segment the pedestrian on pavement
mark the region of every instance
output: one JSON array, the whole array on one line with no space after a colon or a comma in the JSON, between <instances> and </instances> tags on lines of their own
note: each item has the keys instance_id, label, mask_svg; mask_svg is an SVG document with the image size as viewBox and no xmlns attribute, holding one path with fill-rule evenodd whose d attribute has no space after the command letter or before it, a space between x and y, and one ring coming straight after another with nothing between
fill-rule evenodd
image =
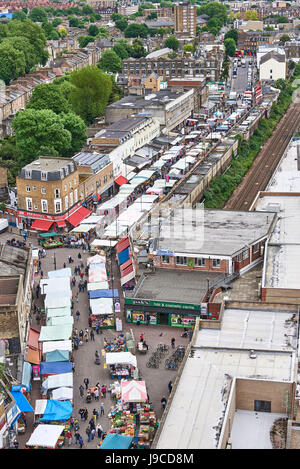
<instances>
[{"instance_id":1,"label":"pedestrian on pavement","mask_svg":"<svg viewBox=\"0 0 300 469\"><path fill-rule=\"evenodd\" d=\"M84 419L84 415L85 409L81 408L80 410L79 408L79 414L81 418L82 421Z\"/></svg>"},{"instance_id":2,"label":"pedestrian on pavement","mask_svg":"<svg viewBox=\"0 0 300 469\"><path fill-rule=\"evenodd\" d=\"M143 342L144 340L144 336L142 332L140 335L140 342Z\"/></svg>"},{"instance_id":3,"label":"pedestrian on pavement","mask_svg":"<svg viewBox=\"0 0 300 469\"><path fill-rule=\"evenodd\" d=\"M82 339L83 339L84 331L81 329L79 333L79 337Z\"/></svg>"},{"instance_id":4,"label":"pedestrian on pavement","mask_svg":"<svg viewBox=\"0 0 300 469\"><path fill-rule=\"evenodd\" d=\"M87 409L85 409L84 412L84 420L87 421L89 414Z\"/></svg>"},{"instance_id":5,"label":"pedestrian on pavement","mask_svg":"<svg viewBox=\"0 0 300 469\"><path fill-rule=\"evenodd\" d=\"M78 255L78 259L81 259L81 253L79 251Z\"/></svg>"},{"instance_id":6,"label":"pedestrian on pavement","mask_svg":"<svg viewBox=\"0 0 300 469\"><path fill-rule=\"evenodd\" d=\"M66 267L66 263L64 262L63 267L65 270Z\"/></svg>"},{"instance_id":7,"label":"pedestrian on pavement","mask_svg":"<svg viewBox=\"0 0 300 469\"><path fill-rule=\"evenodd\" d=\"M14 444L14 449L18 449L19 447L19 443L16 439L13 444Z\"/></svg>"},{"instance_id":8,"label":"pedestrian on pavement","mask_svg":"<svg viewBox=\"0 0 300 469\"><path fill-rule=\"evenodd\" d=\"M148 326L150 322L150 316L151 315L147 314L146 319L146 325Z\"/></svg>"},{"instance_id":9,"label":"pedestrian on pavement","mask_svg":"<svg viewBox=\"0 0 300 469\"><path fill-rule=\"evenodd\" d=\"M84 282L84 289L87 289L87 283L88 283L86 279Z\"/></svg>"},{"instance_id":10,"label":"pedestrian on pavement","mask_svg":"<svg viewBox=\"0 0 300 469\"><path fill-rule=\"evenodd\" d=\"M76 446L78 442L79 444L80 434L77 432L76 431L74 435L75 439L75 444Z\"/></svg>"},{"instance_id":11,"label":"pedestrian on pavement","mask_svg":"<svg viewBox=\"0 0 300 469\"><path fill-rule=\"evenodd\" d=\"M174 336L171 340L171 345L174 350L175 347L175 340Z\"/></svg>"},{"instance_id":12,"label":"pedestrian on pavement","mask_svg":"<svg viewBox=\"0 0 300 469\"><path fill-rule=\"evenodd\" d=\"M87 391L88 388L89 382L89 379L87 378L84 379L84 383Z\"/></svg>"},{"instance_id":13,"label":"pedestrian on pavement","mask_svg":"<svg viewBox=\"0 0 300 469\"><path fill-rule=\"evenodd\" d=\"M71 432L71 431L68 430L66 433L66 437L68 441L68 445L71 446L73 440L73 436Z\"/></svg>"},{"instance_id":14,"label":"pedestrian on pavement","mask_svg":"<svg viewBox=\"0 0 300 469\"><path fill-rule=\"evenodd\" d=\"M96 431L97 431L98 438L102 438L103 430L103 428L99 422L96 427Z\"/></svg>"},{"instance_id":15,"label":"pedestrian on pavement","mask_svg":"<svg viewBox=\"0 0 300 469\"><path fill-rule=\"evenodd\" d=\"M106 392L107 390L105 384L103 384L101 388L101 391L104 398L106 398Z\"/></svg>"},{"instance_id":16,"label":"pedestrian on pavement","mask_svg":"<svg viewBox=\"0 0 300 469\"><path fill-rule=\"evenodd\" d=\"M104 415L104 404L103 401L100 405L100 416Z\"/></svg>"},{"instance_id":17,"label":"pedestrian on pavement","mask_svg":"<svg viewBox=\"0 0 300 469\"><path fill-rule=\"evenodd\" d=\"M96 425L96 421L99 415L97 410L95 408L93 411L93 417L95 425Z\"/></svg>"},{"instance_id":18,"label":"pedestrian on pavement","mask_svg":"<svg viewBox=\"0 0 300 469\"><path fill-rule=\"evenodd\" d=\"M84 397L84 388L82 384L79 386L80 396L81 398Z\"/></svg>"},{"instance_id":19,"label":"pedestrian on pavement","mask_svg":"<svg viewBox=\"0 0 300 469\"><path fill-rule=\"evenodd\" d=\"M74 295L76 296L74 298L77 303L78 303L78 293Z\"/></svg>"},{"instance_id":20,"label":"pedestrian on pavement","mask_svg":"<svg viewBox=\"0 0 300 469\"><path fill-rule=\"evenodd\" d=\"M94 414L92 418L91 418L89 422L90 427L91 431L94 427L95 428Z\"/></svg>"},{"instance_id":21,"label":"pedestrian on pavement","mask_svg":"<svg viewBox=\"0 0 300 469\"><path fill-rule=\"evenodd\" d=\"M82 271L80 274L81 279L83 279L84 275L84 273Z\"/></svg>"},{"instance_id":22,"label":"pedestrian on pavement","mask_svg":"<svg viewBox=\"0 0 300 469\"><path fill-rule=\"evenodd\" d=\"M80 313L77 309L76 314L76 319L79 320L80 318Z\"/></svg>"},{"instance_id":23,"label":"pedestrian on pavement","mask_svg":"<svg viewBox=\"0 0 300 469\"><path fill-rule=\"evenodd\" d=\"M161 402L163 409L165 409L167 401L167 400L164 395L161 400Z\"/></svg>"},{"instance_id":24,"label":"pedestrian on pavement","mask_svg":"<svg viewBox=\"0 0 300 469\"><path fill-rule=\"evenodd\" d=\"M173 384L172 381L169 381L168 385L169 393L171 393Z\"/></svg>"},{"instance_id":25,"label":"pedestrian on pavement","mask_svg":"<svg viewBox=\"0 0 300 469\"><path fill-rule=\"evenodd\" d=\"M87 330L84 332L84 337L86 342L88 342L89 338L89 334Z\"/></svg>"},{"instance_id":26,"label":"pedestrian on pavement","mask_svg":"<svg viewBox=\"0 0 300 469\"><path fill-rule=\"evenodd\" d=\"M93 329L91 329L90 334L91 341L95 341L95 337Z\"/></svg>"},{"instance_id":27,"label":"pedestrian on pavement","mask_svg":"<svg viewBox=\"0 0 300 469\"><path fill-rule=\"evenodd\" d=\"M83 445L83 437L82 439L81 435L79 435L79 441L80 449L82 449Z\"/></svg>"},{"instance_id":28,"label":"pedestrian on pavement","mask_svg":"<svg viewBox=\"0 0 300 469\"><path fill-rule=\"evenodd\" d=\"M96 333L99 335L100 328L99 321L97 321L96 326Z\"/></svg>"},{"instance_id":29,"label":"pedestrian on pavement","mask_svg":"<svg viewBox=\"0 0 300 469\"><path fill-rule=\"evenodd\" d=\"M96 385L94 392L94 397L97 402L99 399L99 390L97 386Z\"/></svg>"}]
</instances>

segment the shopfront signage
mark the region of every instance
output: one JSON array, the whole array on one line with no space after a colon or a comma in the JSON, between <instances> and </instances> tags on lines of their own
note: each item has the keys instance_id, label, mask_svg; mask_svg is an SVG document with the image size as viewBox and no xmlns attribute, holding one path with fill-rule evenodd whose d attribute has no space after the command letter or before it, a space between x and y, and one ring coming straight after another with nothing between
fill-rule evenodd
<instances>
[{"instance_id":1,"label":"shopfront signage","mask_svg":"<svg viewBox=\"0 0 300 469\"><path fill-rule=\"evenodd\" d=\"M52 216L40 213L35 212L31 212L22 210L18 210L18 216L21 217L25 217L37 219L50 220L56 221L60 220L64 220L74 213L76 209L78 209L82 202L78 202L69 210L62 215Z\"/></svg>"},{"instance_id":2,"label":"shopfront signage","mask_svg":"<svg viewBox=\"0 0 300 469\"><path fill-rule=\"evenodd\" d=\"M194 304L179 303L173 302L158 301L143 299L138 299L126 298L125 300L125 304L134 305L148 306L166 308L174 308L184 310L191 310L200 311L200 305Z\"/></svg>"}]
</instances>

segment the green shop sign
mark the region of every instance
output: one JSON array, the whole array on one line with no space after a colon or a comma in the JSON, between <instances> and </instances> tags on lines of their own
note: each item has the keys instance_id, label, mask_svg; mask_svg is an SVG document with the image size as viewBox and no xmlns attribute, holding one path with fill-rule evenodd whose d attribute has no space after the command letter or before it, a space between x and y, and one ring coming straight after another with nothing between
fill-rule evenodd
<instances>
[{"instance_id":1,"label":"green shop sign","mask_svg":"<svg viewBox=\"0 0 300 469\"><path fill-rule=\"evenodd\" d=\"M125 300L125 304L128 305L150 306L155 307L168 308L172 308L184 310L191 310L200 311L201 309L200 305L194 304L178 303L174 302L154 301L155 300L140 299L126 298Z\"/></svg>"}]
</instances>

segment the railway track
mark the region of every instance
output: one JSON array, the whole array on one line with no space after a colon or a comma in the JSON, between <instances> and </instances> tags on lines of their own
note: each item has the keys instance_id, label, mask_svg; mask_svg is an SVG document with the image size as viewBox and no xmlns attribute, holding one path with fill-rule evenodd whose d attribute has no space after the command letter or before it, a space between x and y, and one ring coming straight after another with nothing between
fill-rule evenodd
<instances>
[{"instance_id":1,"label":"railway track","mask_svg":"<svg viewBox=\"0 0 300 469\"><path fill-rule=\"evenodd\" d=\"M223 209L230 210L249 210L258 192L265 189L284 153L292 137L300 126L300 106L296 104L291 104L287 111L278 124L272 135L265 144L260 152L254 160L251 167L240 184L226 203Z\"/></svg>"}]
</instances>

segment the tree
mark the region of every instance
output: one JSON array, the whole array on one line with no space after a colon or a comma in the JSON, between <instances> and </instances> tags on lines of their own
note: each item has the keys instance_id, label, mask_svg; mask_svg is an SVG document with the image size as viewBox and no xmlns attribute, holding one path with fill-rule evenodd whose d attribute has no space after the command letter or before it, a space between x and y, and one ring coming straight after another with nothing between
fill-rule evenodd
<instances>
[{"instance_id":1,"label":"tree","mask_svg":"<svg viewBox=\"0 0 300 469\"><path fill-rule=\"evenodd\" d=\"M179 47L179 42L177 38L175 36L171 35L172 36L167 37L164 43L164 46L167 48L174 49L172 50L177 51Z\"/></svg>"},{"instance_id":2,"label":"tree","mask_svg":"<svg viewBox=\"0 0 300 469\"><path fill-rule=\"evenodd\" d=\"M69 19L69 27L79 27L79 19L75 17L71 17L67 18Z\"/></svg>"},{"instance_id":3,"label":"tree","mask_svg":"<svg viewBox=\"0 0 300 469\"><path fill-rule=\"evenodd\" d=\"M92 36L80 36L77 38L80 48L85 48L90 42L94 42L95 40L96 39Z\"/></svg>"},{"instance_id":4,"label":"tree","mask_svg":"<svg viewBox=\"0 0 300 469\"><path fill-rule=\"evenodd\" d=\"M99 28L94 24L91 24L88 29L88 35L91 36L96 37L99 32Z\"/></svg>"},{"instance_id":5,"label":"tree","mask_svg":"<svg viewBox=\"0 0 300 469\"><path fill-rule=\"evenodd\" d=\"M129 55L125 46L124 45L124 44L118 42L118 43L115 44L112 50L122 59L125 59L129 57Z\"/></svg>"},{"instance_id":6,"label":"tree","mask_svg":"<svg viewBox=\"0 0 300 469\"><path fill-rule=\"evenodd\" d=\"M82 14L85 15L90 15L94 13L94 12L93 8L88 5L84 5L82 9Z\"/></svg>"},{"instance_id":7,"label":"tree","mask_svg":"<svg viewBox=\"0 0 300 469\"><path fill-rule=\"evenodd\" d=\"M8 45L1 43L0 46L0 79L4 81L7 86L10 82L10 81L19 77L25 74L26 68L26 63L24 53L20 51L13 48L12 45Z\"/></svg>"},{"instance_id":8,"label":"tree","mask_svg":"<svg viewBox=\"0 0 300 469\"><path fill-rule=\"evenodd\" d=\"M247 10L244 15L244 19L247 20L251 20L255 21L258 20L258 15L256 10Z\"/></svg>"},{"instance_id":9,"label":"tree","mask_svg":"<svg viewBox=\"0 0 300 469\"><path fill-rule=\"evenodd\" d=\"M116 28L123 32L128 26L128 22L126 18L125 17L115 21L115 24Z\"/></svg>"},{"instance_id":10,"label":"tree","mask_svg":"<svg viewBox=\"0 0 300 469\"><path fill-rule=\"evenodd\" d=\"M135 39L132 44L130 55L130 56L134 58L138 58L145 57L147 53L144 47L143 42L139 39Z\"/></svg>"},{"instance_id":11,"label":"tree","mask_svg":"<svg viewBox=\"0 0 300 469\"><path fill-rule=\"evenodd\" d=\"M15 50L21 52L25 60L25 73L29 73L31 69L36 63L36 56L34 48L27 38L23 37L6 37L0 44L4 47L11 47Z\"/></svg>"},{"instance_id":12,"label":"tree","mask_svg":"<svg viewBox=\"0 0 300 469\"><path fill-rule=\"evenodd\" d=\"M194 52L194 48L193 44L185 44L184 47L184 51L187 52Z\"/></svg>"},{"instance_id":13,"label":"tree","mask_svg":"<svg viewBox=\"0 0 300 469\"><path fill-rule=\"evenodd\" d=\"M29 17L32 21L36 22L40 22L42 23L47 22L48 18L48 16L44 8L42 7L33 7L29 14Z\"/></svg>"},{"instance_id":14,"label":"tree","mask_svg":"<svg viewBox=\"0 0 300 469\"><path fill-rule=\"evenodd\" d=\"M59 34L55 28L54 28L53 24L47 22L42 24L42 27L48 40L56 40L60 38Z\"/></svg>"},{"instance_id":15,"label":"tree","mask_svg":"<svg viewBox=\"0 0 300 469\"><path fill-rule=\"evenodd\" d=\"M54 20L52 22L53 27L56 27L60 25L62 21L58 18L54 18Z\"/></svg>"},{"instance_id":16,"label":"tree","mask_svg":"<svg viewBox=\"0 0 300 469\"><path fill-rule=\"evenodd\" d=\"M27 105L27 108L36 110L47 109L51 110L57 114L64 113L68 113L70 109L69 105L59 86L52 83L47 84L41 84L35 87L29 102Z\"/></svg>"},{"instance_id":17,"label":"tree","mask_svg":"<svg viewBox=\"0 0 300 469\"><path fill-rule=\"evenodd\" d=\"M146 19L149 20L157 19L157 13L155 12L151 12L147 17Z\"/></svg>"},{"instance_id":18,"label":"tree","mask_svg":"<svg viewBox=\"0 0 300 469\"><path fill-rule=\"evenodd\" d=\"M66 28L62 27L60 27L58 31L61 38L63 38L67 37L67 32Z\"/></svg>"},{"instance_id":19,"label":"tree","mask_svg":"<svg viewBox=\"0 0 300 469\"><path fill-rule=\"evenodd\" d=\"M119 20L125 18L124 16L118 13L114 13L109 17L114 21Z\"/></svg>"},{"instance_id":20,"label":"tree","mask_svg":"<svg viewBox=\"0 0 300 469\"><path fill-rule=\"evenodd\" d=\"M8 23L7 28L7 37L24 37L28 39L30 43L34 48L36 56L35 64L40 64L45 65L48 59L49 53L45 50L46 44L46 37L44 32L42 28L27 18L23 21L13 20Z\"/></svg>"},{"instance_id":21,"label":"tree","mask_svg":"<svg viewBox=\"0 0 300 469\"><path fill-rule=\"evenodd\" d=\"M122 61L115 51L111 50L105 50L101 55L101 57L99 61L99 68L105 71L116 73L122 71Z\"/></svg>"},{"instance_id":22,"label":"tree","mask_svg":"<svg viewBox=\"0 0 300 469\"><path fill-rule=\"evenodd\" d=\"M12 15L12 19L14 19L22 21L26 19L27 17L26 13L23 11L14 11Z\"/></svg>"},{"instance_id":23,"label":"tree","mask_svg":"<svg viewBox=\"0 0 300 469\"><path fill-rule=\"evenodd\" d=\"M109 76L102 72L99 68L92 66L88 66L73 72L70 75L70 82L75 88L71 90L69 99L73 110L87 123L91 123L95 117L103 115L110 95L112 90L112 84Z\"/></svg>"},{"instance_id":24,"label":"tree","mask_svg":"<svg viewBox=\"0 0 300 469\"><path fill-rule=\"evenodd\" d=\"M238 31L235 29L230 29L229 32L228 30L224 36L224 40L228 38L230 38L234 39L234 40L237 45L238 39Z\"/></svg>"},{"instance_id":25,"label":"tree","mask_svg":"<svg viewBox=\"0 0 300 469\"><path fill-rule=\"evenodd\" d=\"M145 24L141 24L133 23L129 25L128 26L124 32L124 36L128 38L135 38L139 37L146 38L148 33L148 28Z\"/></svg>"},{"instance_id":26,"label":"tree","mask_svg":"<svg viewBox=\"0 0 300 469\"><path fill-rule=\"evenodd\" d=\"M72 137L70 132L64 128L61 117L50 110L46 109L41 110L29 109L23 111L19 111L13 120L12 125L16 140L16 145L21 155L19 163L23 166L30 163L39 156L44 154L57 156L65 154L71 147Z\"/></svg>"},{"instance_id":27,"label":"tree","mask_svg":"<svg viewBox=\"0 0 300 469\"><path fill-rule=\"evenodd\" d=\"M87 127L85 123L82 118L77 115L73 112L68 112L70 113L60 115L61 121L64 128L70 132L71 136L71 145L69 149L64 153L64 156L71 157L83 147L86 142L86 131Z\"/></svg>"},{"instance_id":28,"label":"tree","mask_svg":"<svg viewBox=\"0 0 300 469\"><path fill-rule=\"evenodd\" d=\"M234 40L235 39L230 38L226 38L228 39L225 39L224 43L226 55L233 57L235 56L236 48L236 44Z\"/></svg>"},{"instance_id":29,"label":"tree","mask_svg":"<svg viewBox=\"0 0 300 469\"><path fill-rule=\"evenodd\" d=\"M289 23L289 19L287 17L283 16L278 16L277 21L278 24Z\"/></svg>"},{"instance_id":30,"label":"tree","mask_svg":"<svg viewBox=\"0 0 300 469\"><path fill-rule=\"evenodd\" d=\"M288 41L290 41L290 36L288 34L284 34L280 36L280 42L281 44L285 44Z\"/></svg>"}]
</instances>

